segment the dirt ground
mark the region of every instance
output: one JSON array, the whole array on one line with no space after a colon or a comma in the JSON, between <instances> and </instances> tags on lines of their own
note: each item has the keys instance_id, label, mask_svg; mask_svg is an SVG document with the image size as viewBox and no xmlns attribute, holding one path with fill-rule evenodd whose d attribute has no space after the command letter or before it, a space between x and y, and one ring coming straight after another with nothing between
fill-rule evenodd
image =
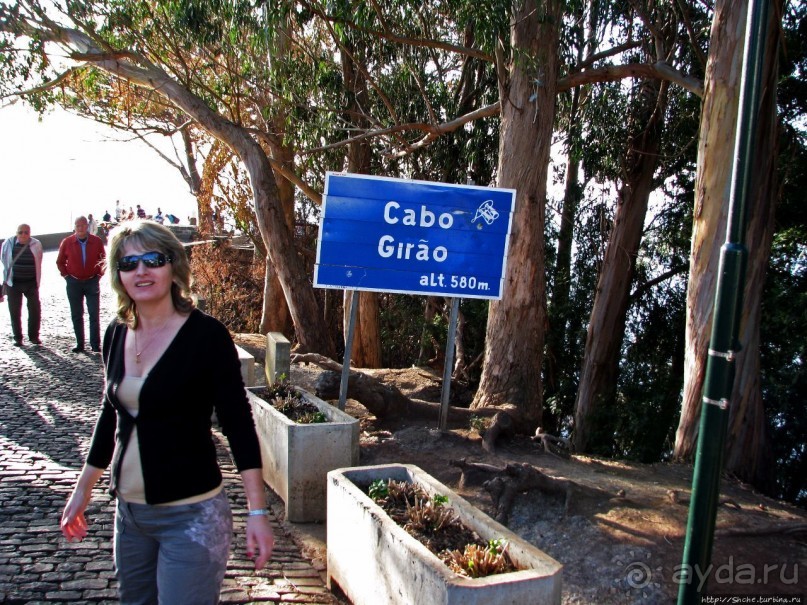
<instances>
[{"instance_id":1,"label":"dirt ground","mask_svg":"<svg viewBox=\"0 0 807 605\"><path fill-rule=\"evenodd\" d=\"M460 485L461 470L451 462L461 459L503 467L508 463L527 463L552 477L570 479L576 486L566 508L565 496L530 490L519 495L505 526L563 564L563 604L595 604L600 605L674 603L678 592L693 467L679 464L642 464L580 456L564 458L545 453L542 447L525 436L498 442L494 454L483 450L481 436L468 426L450 426L447 432L440 432L435 421L383 421L370 414L360 403L348 398L346 411L361 421L361 464L406 463L417 465L492 517L495 513L494 501L483 485ZM723 480L710 570L695 570L695 581L704 581L708 594L744 596L800 595L803 599L807 590L807 511L760 495L748 486L727 478ZM442 376L426 368L367 371L412 398L439 403ZM321 370L315 366L292 364L291 381L314 394Z\"/></svg>"}]
</instances>

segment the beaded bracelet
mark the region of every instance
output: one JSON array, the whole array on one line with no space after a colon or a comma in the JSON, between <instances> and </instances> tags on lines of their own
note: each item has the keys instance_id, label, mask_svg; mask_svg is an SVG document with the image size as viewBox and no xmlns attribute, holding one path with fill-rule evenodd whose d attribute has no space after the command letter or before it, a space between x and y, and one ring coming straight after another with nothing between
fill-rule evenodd
<instances>
[{"instance_id":1,"label":"beaded bracelet","mask_svg":"<svg viewBox=\"0 0 807 605\"><path fill-rule=\"evenodd\" d=\"M269 511L265 508L261 508L261 509L250 510L246 515L250 517L255 516L267 516L269 515Z\"/></svg>"}]
</instances>

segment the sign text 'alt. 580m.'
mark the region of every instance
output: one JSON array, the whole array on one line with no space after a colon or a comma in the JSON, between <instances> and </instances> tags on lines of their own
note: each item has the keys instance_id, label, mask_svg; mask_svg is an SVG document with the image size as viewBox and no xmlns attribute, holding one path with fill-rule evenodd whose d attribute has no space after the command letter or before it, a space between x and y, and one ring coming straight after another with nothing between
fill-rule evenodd
<instances>
[{"instance_id":1,"label":"sign text 'alt. 580m.'","mask_svg":"<svg viewBox=\"0 0 807 605\"><path fill-rule=\"evenodd\" d=\"M347 289L494 299L501 298L515 195L514 190L397 179L354 174L327 173L314 279L314 286Z\"/></svg>"}]
</instances>

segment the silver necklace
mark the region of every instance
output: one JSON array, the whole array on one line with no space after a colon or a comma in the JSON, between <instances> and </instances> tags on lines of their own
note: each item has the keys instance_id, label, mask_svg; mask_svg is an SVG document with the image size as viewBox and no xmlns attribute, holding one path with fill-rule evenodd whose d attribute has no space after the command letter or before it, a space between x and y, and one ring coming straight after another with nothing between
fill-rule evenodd
<instances>
[{"instance_id":1,"label":"silver necklace","mask_svg":"<svg viewBox=\"0 0 807 605\"><path fill-rule=\"evenodd\" d=\"M144 351L148 348L157 337L161 331L165 328L170 321L171 317L170 317L157 329L156 329L154 334L149 340L143 347L142 349L139 349L138 342L138 333L139 329L134 329L136 360L136 364L141 364L141 356Z\"/></svg>"}]
</instances>

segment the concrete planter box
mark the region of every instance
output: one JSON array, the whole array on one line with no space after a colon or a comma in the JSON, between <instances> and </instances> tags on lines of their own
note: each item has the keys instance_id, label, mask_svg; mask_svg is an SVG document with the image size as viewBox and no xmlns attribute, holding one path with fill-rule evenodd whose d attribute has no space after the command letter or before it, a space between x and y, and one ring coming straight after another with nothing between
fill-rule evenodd
<instances>
[{"instance_id":1,"label":"concrete planter box","mask_svg":"<svg viewBox=\"0 0 807 605\"><path fill-rule=\"evenodd\" d=\"M561 602L561 564L486 515L416 466L400 464L337 469L328 473L327 560L328 588L335 582L355 605L411 604L422 603L432 605L555 605ZM421 543L407 533L364 493L362 487L378 479L413 482L420 485L431 495L439 494L449 497L448 506L452 507L462 522L484 540L503 539L509 542L508 553L520 571L475 579L465 578L454 573Z\"/></svg>"},{"instance_id":2,"label":"concrete planter box","mask_svg":"<svg viewBox=\"0 0 807 605\"><path fill-rule=\"evenodd\" d=\"M275 409L272 404L260 398L247 389L261 446L264 480L285 502L286 520L293 522L309 522L324 521L326 517L326 484L328 471L336 468L357 465L359 460L359 421L322 400L304 391L299 390L306 401L316 406L328 418L329 423L297 424Z\"/></svg>"}]
</instances>

